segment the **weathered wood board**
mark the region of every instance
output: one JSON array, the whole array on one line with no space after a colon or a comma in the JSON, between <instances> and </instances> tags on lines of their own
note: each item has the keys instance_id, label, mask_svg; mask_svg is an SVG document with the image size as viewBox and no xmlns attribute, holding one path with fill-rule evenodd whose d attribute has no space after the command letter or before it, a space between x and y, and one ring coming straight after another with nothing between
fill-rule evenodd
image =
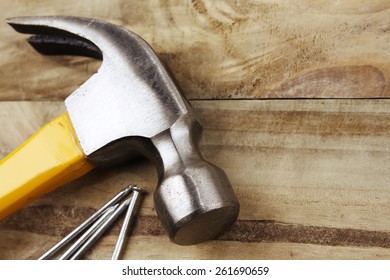
<instances>
[{"instance_id":1,"label":"weathered wood board","mask_svg":"<svg viewBox=\"0 0 390 280\"><path fill-rule=\"evenodd\" d=\"M45 196L0 223L0 258L22 259L37 258L129 182L136 183L145 188L151 193L145 197L138 221L128 244L125 258L136 259L347 259L390 259L390 173L390 100L293 100L231 101L192 101L193 105L205 129L201 147L205 157L225 170L240 200L242 209L237 223L217 240L190 247L183 247L170 243L164 233L153 208L152 193L157 181L154 166L143 160L109 170L94 171L83 178ZM8 153L43 124L65 110L61 102L18 102L0 102L1 157ZM112 252L119 229L117 224L109 233L89 254L86 258L101 259L108 258Z\"/></svg>"},{"instance_id":2,"label":"weathered wood board","mask_svg":"<svg viewBox=\"0 0 390 280\"><path fill-rule=\"evenodd\" d=\"M25 42L26 35L16 33L3 21L7 17L41 15L67 15L100 18L123 26L137 33L147 40L171 70L184 94L191 101L205 129L200 147L205 157L225 170L240 199L242 208L237 223L217 240L189 247L181 247L169 242L155 214L152 196L157 179L154 167L145 159L107 170L98 170L41 198L0 223L0 259L36 259L128 183L136 183L148 190L138 220L123 257L129 259L390 259L390 99L359 100L252 100L267 98L390 98L390 2L381 0L296 0L245 1L233 0L220 1L204 0L133 1L123 0L101 1L2 0L0 6L0 158L4 157L44 124L65 110L61 101L83 83L98 69L101 62L79 57L45 57L38 54ZM92 259L110 259L119 229L117 224L85 258Z\"/></svg>"},{"instance_id":3,"label":"weathered wood board","mask_svg":"<svg viewBox=\"0 0 390 280\"><path fill-rule=\"evenodd\" d=\"M319 1L305 0L239 1L235 0L219 1L182 1L178 0L160 1L130 1L126 0L96 1L89 0L60 2L48 0L35 1L27 0L3 0L0 5L1 9L0 32L2 39L0 43L1 100L60 100L67 96L90 76L99 67L99 62L83 58L47 58L36 54L24 40L25 35L18 34L3 21L7 17L39 15L68 15L101 18L121 25L137 33L147 40L170 68L188 99L230 99L314 97L346 98L351 97L390 97L390 2L381 0L323 0Z\"/></svg>"}]
</instances>

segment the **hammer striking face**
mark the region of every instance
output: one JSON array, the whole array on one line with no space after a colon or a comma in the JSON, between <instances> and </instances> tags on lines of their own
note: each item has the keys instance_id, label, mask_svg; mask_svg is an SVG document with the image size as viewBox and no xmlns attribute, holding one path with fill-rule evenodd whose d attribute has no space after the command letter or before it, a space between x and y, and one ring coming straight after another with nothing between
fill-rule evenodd
<instances>
[{"instance_id":1,"label":"hammer striking face","mask_svg":"<svg viewBox=\"0 0 390 280\"><path fill-rule=\"evenodd\" d=\"M8 19L8 23L16 30L22 33L36 34L29 39L30 44L41 54L70 54L83 55L104 59L99 71L95 74L65 100L67 113L54 120L39 131L23 145L0 162L0 218L12 213L33 199L84 174L96 166L110 166L132 159L139 155L145 156L156 164L159 180L154 196L155 209L170 239L176 243L184 245L196 244L214 238L234 222L239 214L239 202L224 172L216 166L204 160L199 150L199 141L202 129L190 105L182 96L166 70L148 44L137 35L120 27L100 20L70 17L29 17ZM31 150L37 153L36 149L41 149L40 156L43 162L36 169L26 163L25 173L17 178L13 168L20 168L20 161L28 162ZM41 141L48 142L43 151Z\"/></svg>"}]
</instances>

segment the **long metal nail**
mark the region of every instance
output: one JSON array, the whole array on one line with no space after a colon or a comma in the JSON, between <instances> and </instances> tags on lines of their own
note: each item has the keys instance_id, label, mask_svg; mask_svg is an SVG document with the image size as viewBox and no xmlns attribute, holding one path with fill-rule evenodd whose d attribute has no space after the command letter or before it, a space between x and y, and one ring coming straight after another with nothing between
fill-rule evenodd
<instances>
[{"instance_id":1,"label":"long metal nail","mask_svg":"<svg viewBox=\"0 0 390 280\"><path fill-rule=\"evenodd\" d=\"M100 237L111 225L112 223L118 219L118 218L124 211L128 206L133 199L129 198L120 204L117 208L99 227L78 250L70 259L72 260L76 260L81 258L86 252ZM133 197L134 199L134 195L137 195L137 192L134 192Z\"/></svg>"},{"instance_id":2,"label":"long metal nail","mask_svg":"<svg viewBox=\"0 0 390 280\"><path fill-rule=\"evenodd\" d=\"M43 260L48 259L58 252L59 250L67 244L75 237L79 234L86 228L100 217L107 209L115 204L126 196L132 191L133 185L131 185L126 187L122 190L109 201L95 213L89 218L79 226L70 233L63 239L59 242L43 255L39 258L39 260Z\"/></svg>"},{"instance_id":3,"label":"long metal nail","mask_svg":"<svg viewBox=\"0 0 390 280\"><path fill-rule=\"evenodd\" d=\"M78 248L80 248L89 237L93 235L93 234L110 216L118 206L119 205L115 205L108 208L94 224L90 227L88 229L80 238L76 240L76 242L72 244L72 246L58 259L61 260L65 260L70 259L70 258Z\"/></svg>"},{"instance_id":4,"label":"long metal nail","mask_svg":"<svg viewBox=\"0 0 390 280\"><path fill-rule=\"evenodd\" d=\"M128 208L126 215L124 219L123 223L113 254L111 259L114 260L118 260L120 254L121 254L126 234L136 212L143 193L145 193L145 191L138 187L134 186L133 189L133 196Z\"/></svg>"}]
</instances>

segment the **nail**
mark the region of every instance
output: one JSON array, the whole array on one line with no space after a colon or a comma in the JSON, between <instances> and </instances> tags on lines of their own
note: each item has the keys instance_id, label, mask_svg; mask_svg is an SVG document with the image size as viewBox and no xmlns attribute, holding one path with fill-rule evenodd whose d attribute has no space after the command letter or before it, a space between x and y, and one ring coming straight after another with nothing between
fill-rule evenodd
<instances>
[{"instance_id":1,"label":"nail","mask_svg":"<svg viewBox=\"0 0 390 280\"><path fill-rule=\"evenodd\" d=\"M107 209L115 204L130 193L132 190L133 185L131 185L126 187L122 190L102 207L95 213L79 226L70 233L63 239L54 246L37 260L44 260L48 259L59 251L63 247L68 244L71 240L82 232L86 228L100 217Z\"/></svg>"},{"instance_id":2,"label":"nail","mask_svg":"<svg viewBox=\"0 0 390 280\"><path fill-rule=\"evenodd\" d=\"M133 190L133 196L131 201L128 207L126 215L124 219L120 233L111 259L114 260L118 260L120 254L121 254L123 247L124 242L129 226L133 221L133 217L135 216L139 203L141 199L141 194L145 193L145 191L140 188L134 185Z\"/></svg>"},{"instance_id":3,"label":"nail","mask_svg":"<svg viewBox=\"0 0 390 280\"><path fill-rule=\"evenodd\" d=\"M112 213L118 206L119 205L116 205L109 207L94 224L90 227L88 229L72 246L58 259L61 260L65 260L69 259L76 250L81 246L82 246L85 241L98 229L105 220L107 220Z\"/></svg>"},{"instance_id":4,"label":"nail","mask_svg":"<svg viewBox=\"0 0 390 280\"><path fill-rule=\"evenodd\" d=\"M86 252L100 237L111 225L113 222L117 220L119 216L123 213L130 203L130 198L120 204L117 208L99 227L85 242L78 250L70 259L72 260L76 260L81 258Z\"/></svg>"}]
</instances>

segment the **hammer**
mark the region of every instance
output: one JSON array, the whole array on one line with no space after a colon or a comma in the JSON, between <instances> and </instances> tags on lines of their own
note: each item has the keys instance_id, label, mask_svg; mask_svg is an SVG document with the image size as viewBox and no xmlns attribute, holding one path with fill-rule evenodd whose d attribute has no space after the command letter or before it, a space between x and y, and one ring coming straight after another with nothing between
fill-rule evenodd
<instances>
[{"instance_id":1,"label":"hammer","mask_svg":"<svg viewBox=\"0 0 390 280\"><path fill-rule=\"evenodd\" d=\"M0 220L42 195L85 174L97 166L113 166L135 158L141 154L156 165L158 176L158 185L154 193L154 203L155 209L169 238L179 245L190 245L213 239L235 222L239 212L239 202L224 171L203 158L199 149L199 144L202 128L191 106L183 97L167 71L150 46L139 36L123 28L101 20L73 17L27 17L13 18L6 20L16 31L33 35L28 42L39 52L46 55L66 54L87 56L103 60L100 70L64 100L67 112L44 126L23 144L0 162Z\"/></svg>"}]
</instances>

